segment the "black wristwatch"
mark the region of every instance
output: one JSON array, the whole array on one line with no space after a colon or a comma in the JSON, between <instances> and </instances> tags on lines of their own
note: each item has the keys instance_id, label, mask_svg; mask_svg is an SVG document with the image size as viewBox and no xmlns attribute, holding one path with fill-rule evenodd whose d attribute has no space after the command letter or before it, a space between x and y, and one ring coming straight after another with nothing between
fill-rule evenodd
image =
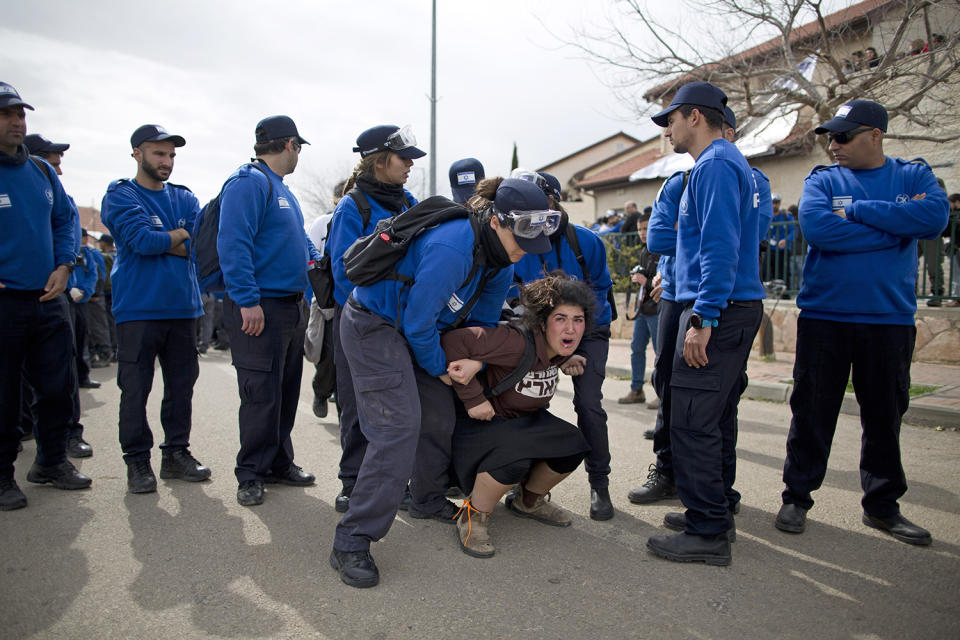
<instances>
[{"instance_id":1,"label":"black wristwatch","mask_svg":"<svg viewBox=\"0 0 960 640\"><path fill-rule=\"evenodd\" d=\"M706 327L714 327L718 326L718 320L713 320L704 318L698 314L695 313L691 315L690 323L692 327L698 329L702 329Z\"/></svg>"},{"instance_id":2,"label":"black wristwatch","mask_svg":"<svg viewBox=\"0 0 960 640\"><path fill-rule=\"evenodd\" d=\"M69 273L73 273L74 269L75 269L76 263L74 262L65 262L58 265L57 264L57 268L58 268L62 266L67 268L68 272Z\"/></svg>"}]
</instances>

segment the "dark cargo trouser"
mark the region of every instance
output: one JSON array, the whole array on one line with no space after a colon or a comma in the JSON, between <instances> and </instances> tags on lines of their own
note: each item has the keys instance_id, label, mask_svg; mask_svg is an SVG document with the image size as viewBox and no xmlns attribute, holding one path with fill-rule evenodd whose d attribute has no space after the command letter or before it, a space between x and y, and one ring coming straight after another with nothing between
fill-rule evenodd
<instances>
[{"instance_id":1,"label":"dark cargo trouser","mask_svg":"<svg viewBox=\"0 0 960 640\"><path fill-rule=\"evenodd\" d=\"M360 429L367 442L366 451L353 488L349 509L338 525L335 533L334 548L343 551L368 551L371 542L381 539L389 531L414 464L421 421L420 404L414 367L407 343L390 322L371 312L357 308L351 301L342 310L340 321L341 341L355 388Z\"/></svg>"}]
</instances>

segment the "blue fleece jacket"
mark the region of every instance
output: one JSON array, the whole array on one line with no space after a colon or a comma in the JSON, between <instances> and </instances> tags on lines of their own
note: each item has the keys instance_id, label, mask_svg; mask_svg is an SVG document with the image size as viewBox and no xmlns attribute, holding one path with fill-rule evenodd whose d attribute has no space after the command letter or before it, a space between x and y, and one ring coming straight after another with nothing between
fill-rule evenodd
<instances>
[{"instance_id":1,"label":"blue fleece jacket","mask_svg":"<svg viewBox=\"0 0 960 640\"><path fill-rule=\"evenodd\" d=\"M98 253L89 247L81 246L78 256L82 256L82 264L78 264L68 279L67 289L76 288L80 289L83 293L83 297L75 302L78 303L86 303L95 291L97 282L101 267L98 270L98 262L97 258L94 254Z\"/></svg>"},{"instance_id":2,"label":"blue fleece jacket","mask_svg":"<svg viewBox=\"0 0 960 640\"><path fill-rule=\"evenodd\" d=\"M771 225L768 231L767 237L769 244L771 250L788 251L792 249L792 244L795 233L795 226L792 224L779 224L775 226ZM781 210L771 218L771 223L792 223L794 220L793 216L786 210ZM786 245L783 249L779 247L779 240L786 240Z\"/></svg>"},{"instance_id":3,"label":"blue fleece jacket","mask_svg":"<svg viewBox=\"0 0 960 640\"><path fill-rule=\"evenodd\" d=\"M414 284L409 288L394 280L383 280L372 285L353 289L353 297L366 308L395 324L408 342L418 364L431 375L438 376L446 373L446 357L441 347L439 332L450 326L460 309L477 291L484 269L480 267L469 282L464 283L470 273L473 263L474 234L469 219L456 219L442 224L416 238L396 266L397 272L414 278ZM467 326L496 326L508 290L513 280L513 267L507 267L488 280L479 298L467 317Z\"/></svg>"},{"instance_id":4,"label":"blue fleece jacket","mask_svg":"<svg viewBox=\"0 0 960 640\"><path fill-rule=\"evenodd\" d=\"M611 324L612 313L607 294L613 285L606 260L606 247L597 234L579 225L573 225L587 271L585 275L563 231L559 231L551 236L552 249L548 253L539 255L527 254L514 266L515 275L525 284L541 278L552 271L559 269L573 278L586 282L593 292L596 305L596 314L595 325L599 327Z\"/></svg>"},{"instance_id":5,"label":"blue fleece jacket","mask_svg":"<svg viewBox=\"0 0 960 640\"><path fill-rule=\"evenodd\" d=\"M655 199L647 233L647 242L649 250L662 255L657 268L662 277L662 298L675 302L676 254L677 230L679 204L684 189L683 178L685 171L678 171L664 181Z\"/></svg>"},{"instance_id":6,"label":"blue fleece jacket","mask_svg":"<svg viewBox=\"0 0 960 640\"><path fill-rule=\"evenodd\" d=\"M343 261L343 253L359 238L372 233L378 221L395 215L372 197L366 195L371 208L369 221L365 227L355 201L350 197L343 197L336 206L325 248L331 259L332 272L335 286L334 299L341 307L345 304L354 286L346 276ZM409 191L404 190L407 202L412 206L417 204L417 200Z\"/></svg>"},{"instance_id":7,"label":"blue fleece jacket","mask_svg":"<svg viewBox=\"0 0 960 640\"><path fill-rule=\"evenodd\" d=\"M772 196L769 178L760 170L756 168L751 168L756 184L758 195L758 220L759 238L766 238L767 236L773 215Z\"/></svg>"},{"instance_id":8,"label":"blue fleece jacket","mask_svg":"<svg viewBox=\"0 0 960 640\"><path fill-rule=\"evenodd\" d=\"M676 301L685 304L693 301L693 310L704 318L717 319L730 300L746 301L763 299L765 295L759 276L759 196L754 176L744 157L734 145L723 139L717 139L705 148L697 158L679 205L676 275Z\"/></svg>"},{"instance_id":9,"label":"blue fleece jacket","mask_svg":"<svg viewBox=\"0 0 960 640\"><path fill-rule=\"evenodd\" d=\"M950 204L926 162L886 158L883 167L866 170L853 170L835 165L816 167L806 179L799 209L800 225L810 249L804 267L802 288L797 298L802 317L847 322L878 324L913 325L916 310L917 240L936 238L947 225ZM924 199L911 199L925 193ZM835 214L842 209L845 217Z\"/></svg>"},{"instance_id":10,"label":"blue fleece jacket","mask_svg":"<svg viewBox=\"0 0 960 640\"><path fill-rule=\"evenodd\" d=\"M191 260L167 253L173 243L168 232L180 228L192 229L199 207L198 200L187 187L165 182L163 189L156 191L144 188L133 180L121 179L110 184L102 201L101 218L115 240L117 252L111 276L113 313L116 322L195 318L203 314L195 267Z\"/></svg>"},{"instance_id":11,"label":"blue fleece jacket","mask_svg":"<svg viewBox=\"0 0 960 640\"><path fill-rule=\"evenodd\" d=\"M266 174L246 164L229 177L221 192L220 222L217 246L227 294L241 307L253 307L260 303L261 298L275 298L303 292L308 286L307 269L309 260L317 260L321 257L307 235L299 202L280 177L264 163L259 164Z\"/></svg>"},{"instance_id":12,"label":"blue fleece jacket","mask_svg":"<svg viewBox=\"0 0 960 640\"><path fill-rule=\"evenodd\" d=\"M19 290L42 290L57 265L74 262L76 254L74 227L76 214L53 168L45 162L49 177L30 159L20 164L0 164L0 225L5 230L0 236L0 283L9 288ZM20 149L25 154L25 146Z\"/></svg>"}]
</instances>

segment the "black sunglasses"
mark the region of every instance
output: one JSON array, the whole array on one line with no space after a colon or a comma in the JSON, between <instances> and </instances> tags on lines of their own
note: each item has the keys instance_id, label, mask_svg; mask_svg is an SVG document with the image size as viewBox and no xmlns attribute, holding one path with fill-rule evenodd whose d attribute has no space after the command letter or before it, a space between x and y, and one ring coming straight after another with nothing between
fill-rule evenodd
<instances>
[{"instance_id":1,"label":"black sunglasses","mask_svg":"<svg viewBox=\"0 0 960 640\"><path fill-rule=\"evenodd\" d=\"M829 140L838 144L846 144L859 134L863 132L872 130L874 127L865 127L846 132L842 132L832 133L828 135Z\"/></svg>"}]
</instances>

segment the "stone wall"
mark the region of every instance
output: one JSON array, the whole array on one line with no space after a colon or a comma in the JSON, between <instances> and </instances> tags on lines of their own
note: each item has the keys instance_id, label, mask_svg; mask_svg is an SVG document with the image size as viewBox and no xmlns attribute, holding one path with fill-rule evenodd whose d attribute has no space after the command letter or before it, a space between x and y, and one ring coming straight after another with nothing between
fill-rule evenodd
<instances>
[{"instance_id":1,"label":"stone wall","mask_svg":"<svg viewBox=\"0 0 960 640\"><path fill-rule=\"evenodd\" d=\"M928 308L921 303L916 316L917 335L913 361L934 364L960 365L960 307ZM765 313L770 319L769 328L772 328L773 352L795 352L798 310L793 300L765 300ZM629 340L632 336L632 322L625 320L623 311L625 295L619 292L616 296L620 318L611 325L611 337ZM762 327L754 343L752 355L757 356L761 354L761 345L766 327Z\"/></svg>"}]
</instances>

